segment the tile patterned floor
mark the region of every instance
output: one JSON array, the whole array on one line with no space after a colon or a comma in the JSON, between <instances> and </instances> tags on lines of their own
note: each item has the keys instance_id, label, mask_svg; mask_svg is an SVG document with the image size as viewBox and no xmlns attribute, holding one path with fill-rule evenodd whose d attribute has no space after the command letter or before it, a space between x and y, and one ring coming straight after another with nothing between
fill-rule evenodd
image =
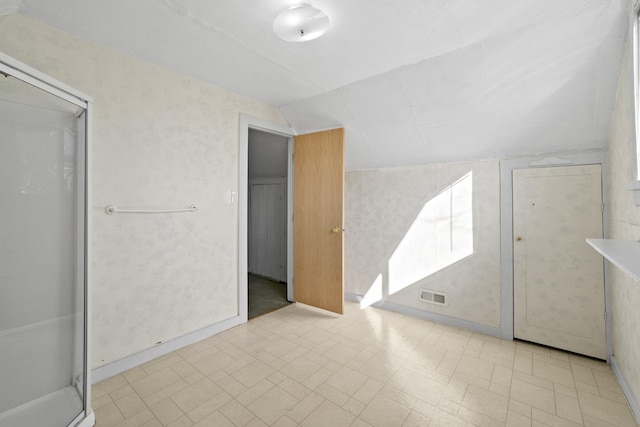
<instances>
[{"instance_id":1,"label":"tile patterned floor","mask_svg":"<svg viewBox=\"0 0 640 427\"><path fill-rule=\"evenodd\" d=\"M93 402L98 427L121 426L317 426L321 427L408 426L599 426L637 426L609 366L601 362L530 344L502 340L375 308L360 310L357 304L347 303L344 317L334 317L294 305L257 318L248 323L159 358L94 385Z\"/></svg>"}]
</instances>

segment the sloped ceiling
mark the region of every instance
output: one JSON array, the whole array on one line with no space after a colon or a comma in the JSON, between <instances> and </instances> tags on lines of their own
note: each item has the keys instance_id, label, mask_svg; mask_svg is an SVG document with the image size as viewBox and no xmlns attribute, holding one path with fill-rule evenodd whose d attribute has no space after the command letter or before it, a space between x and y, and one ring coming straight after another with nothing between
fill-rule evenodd
<instances>
[{"instance_id":1,"label":"sloped ceiling","mask_svg":"<svg viewBox=\"0 0 640 427\"><path fill-rule=\"evenodd\" d=\"M347 170L601 148L606 146L629 18L630 0L314 0L309 2L329 14L333 25L324 37L305 43L289 43L276 38L271 26L278 13L299 2L292 0L0 0L0 13L18 12L89 40L274 105L298 133L340 126L346 127L346 154Z\"/></svg>"}]
</instances>

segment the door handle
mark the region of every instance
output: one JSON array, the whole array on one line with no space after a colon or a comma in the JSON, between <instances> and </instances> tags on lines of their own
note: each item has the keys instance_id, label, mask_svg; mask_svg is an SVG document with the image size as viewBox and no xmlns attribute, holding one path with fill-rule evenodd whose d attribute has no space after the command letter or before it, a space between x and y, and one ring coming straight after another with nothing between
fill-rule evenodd
<instances>
[{"instance_id":1,"label":"door handle","mask_svg":"<svg viewBox=\"0 0 640 427\"><path fill-rule=\"evenodd\" d=\"M331 231L336 234L340 233L344 231L345 230L340 227L334 227Z\"/></svg>"}]
</instances>

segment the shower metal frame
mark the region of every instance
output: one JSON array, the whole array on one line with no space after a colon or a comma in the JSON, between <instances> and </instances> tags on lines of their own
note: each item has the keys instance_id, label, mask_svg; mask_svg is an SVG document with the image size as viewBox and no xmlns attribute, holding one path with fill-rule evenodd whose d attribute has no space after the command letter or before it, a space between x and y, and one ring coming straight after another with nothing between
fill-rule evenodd
<instances>
[{"instance_id":1,"label":"shower metal frame","mask_svg":"<svg viewBox=\"0 0 640 427\"><path fill-rule=\"evenodd\" d=\"M84 295L84 328L83 377L83 411L68 425L76 427L87 427L95 425L95 415L91 409L91 380L89 336L91 316L91 277L90 273L91 257L90 236L92 227L89 209L91 197L91 145L92 123L92 107L93 101L92 97L72 88L57 80L5 54L0 51L0 73L11 76L84 109L85 115L84 164L84 191L83 195L84 231L84 281L83 285Z\"/></svg>"}]
</instances>

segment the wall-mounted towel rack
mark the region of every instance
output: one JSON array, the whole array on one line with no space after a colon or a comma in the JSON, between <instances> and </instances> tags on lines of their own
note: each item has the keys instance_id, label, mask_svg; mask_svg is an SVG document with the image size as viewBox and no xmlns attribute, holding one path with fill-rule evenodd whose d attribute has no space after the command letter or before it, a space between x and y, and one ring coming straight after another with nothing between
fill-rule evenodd
<instances>
[{"instance_id":1,"label":"wall-mounted towel rack","mask_svg":"<svg viewBox=\"0 0 640 427\"><path fill-rule=\"evenodd\" d=\"M167 213L190 212L194 212L198 210L198 206L193 204L186 208L130 208L120 207L113 205L109 205L105 207L105 212L110 215L121 213Z\"/></svg>"}]
</instances>

